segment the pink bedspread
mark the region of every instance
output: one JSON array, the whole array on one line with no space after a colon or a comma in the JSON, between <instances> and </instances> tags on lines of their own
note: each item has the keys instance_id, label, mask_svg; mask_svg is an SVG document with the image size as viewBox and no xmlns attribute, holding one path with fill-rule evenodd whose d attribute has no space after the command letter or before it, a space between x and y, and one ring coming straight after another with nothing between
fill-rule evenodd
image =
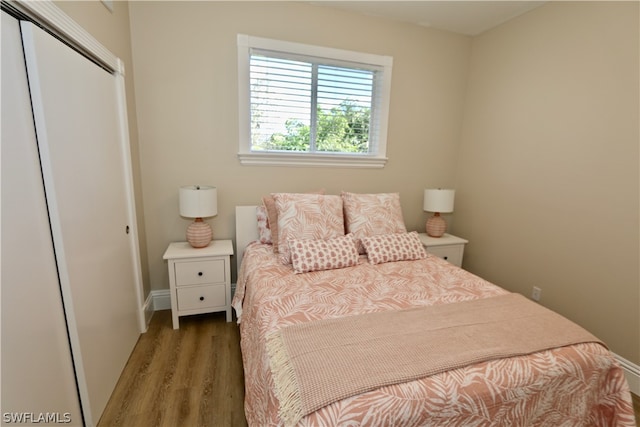
<instances>
[{"instance_id":1,"label":"pink bedspread","mask_svg":"<svg viewBox=\"0 0 640 427\"><path fill-rule=\"evenodd\" d=\"M590 343L544 351L532 355L486 362L405 383L384 387L331 404L301 419L300 426L439 426L635 426L631 397L623 372L610 352L599 344ZM278 416L278 405L266 351L265 337L269 333L287 325L314 320L437 304L445 304L503 294L508 292L432 255L423 260L370 265L363 255L357 267L294 275L290 266L282 266L273 255L270 246L253 244L245 252L233 304L240 317L241 343L245 375L245 413L250 426L272 426L283 425Z\"/></svg>"}]
</instances>

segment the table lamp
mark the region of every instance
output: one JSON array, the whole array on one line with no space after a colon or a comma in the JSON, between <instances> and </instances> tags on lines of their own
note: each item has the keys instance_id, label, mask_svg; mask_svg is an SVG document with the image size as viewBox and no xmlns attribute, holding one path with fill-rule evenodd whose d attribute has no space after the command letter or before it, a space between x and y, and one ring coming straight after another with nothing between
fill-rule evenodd
<instances>
[{"instance_id":1,"label":"table lamp","mask_svg":"<svg viewBox=\"0 0 640 427\"><path fill-rule=\"evenodd\" d=\"M455 191L451 189L424 189L424 195L423 210L427 212L434 212L434 215L429 218L426 223L426 231L429 236L434 237L440 237L445 233L447 226L445 219L440 216L440 213L448 213L453 212Z\"/></svg>"},{"instance_id":2,"label":"table lamp","mask_svg":"<svg viewBox=\"0 0 640 427\"><path fill-rule=\"evenodd\" d=\"M217 191L216 187L208 186L193 185L191 186L182 186L179 190L179 207L181 216L196 219L187 227L186 236L187 240L192 247L197 248L202 248L208 246L213 237L212 229L209 224L203 221L203 218L217 215Z\"/></svg>"}]
</instances>

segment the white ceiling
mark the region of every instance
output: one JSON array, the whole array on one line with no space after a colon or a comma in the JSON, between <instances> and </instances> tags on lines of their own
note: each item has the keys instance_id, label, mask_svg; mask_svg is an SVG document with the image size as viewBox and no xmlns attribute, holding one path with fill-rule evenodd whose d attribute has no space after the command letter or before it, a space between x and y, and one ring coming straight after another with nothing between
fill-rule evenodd
<instances>
[{"instance_id":1,"label":"white ceiling","mask_svg":"<svg viewBox=\"0 0 640 427\"><path fill-rule=\"evenodd\" d=\"M418 0L408 1L342 1L320 0L309 2L316 5L343 9L368 15L387 18L399 21L412 23L423 26L435 28L472 36L479 34L543 4L546 1L484 1L480 0L472 1L453 0L445 1Z\"/></svg>"}]
</instances>

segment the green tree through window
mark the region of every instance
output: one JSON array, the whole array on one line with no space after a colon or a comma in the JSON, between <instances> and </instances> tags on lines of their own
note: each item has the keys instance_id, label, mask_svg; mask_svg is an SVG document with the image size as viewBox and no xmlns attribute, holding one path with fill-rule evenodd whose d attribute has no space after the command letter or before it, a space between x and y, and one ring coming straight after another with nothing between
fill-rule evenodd
<instances>
[{"instance_id":1,"label":"green tree through window","mask_svg":"<svg viewBox=\"0 0 640 427\"><path fill-rule=\"evenodd\" d=\"M360 107L349 101L344 101L339 107L335 107L327 112L318 107L317 112L316 151L323 152L366 153L368 149L369 135L370 109ZM269 139L262 144L263 148L267 150L302 151L309 151L311 143L311 126L296 119L287 119L285 123L286 133L278 132L272 134Z\"/></svg>"},{"instance_id":2,"label":"green tree through window","mask_svg":"<svg viewBox=\"0 0 640 427\"><path fill-rule=\"evenodd\" d=\"M368 70L281 57L275 53L261 54L251 55L251 107L252 150L351 153L369 153L369 129L375 72Z\"/></svg>"}]
</instances>

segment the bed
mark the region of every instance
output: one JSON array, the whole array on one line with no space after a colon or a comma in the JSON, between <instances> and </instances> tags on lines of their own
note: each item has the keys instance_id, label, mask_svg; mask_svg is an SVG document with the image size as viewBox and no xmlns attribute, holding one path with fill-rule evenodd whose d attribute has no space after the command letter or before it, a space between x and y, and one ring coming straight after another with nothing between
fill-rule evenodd
<instances>
[{"instance_id":1,"label":"bed","mask_svg":"<svg viewBox=\"0 0 640 427\"><path fill-rule=\"evenodd\" d=\"M245 415L250 426L298 425L303 426L635 426L631 396L622 370L604 344L578 326L532 302L488 282L415 246L416 236L404 227L397 193L362 195L346 192L338 196L275 193L262 205L236 207L237 286L232 304L238 317L245 377ZM508 325L510 339L495 333L487 324ZM276 217L270 216L266 205L275 210ZM560 339L559 331L570 331ZM265 226L271 221L277 230Z\"/></svg>"}]
</instances>

